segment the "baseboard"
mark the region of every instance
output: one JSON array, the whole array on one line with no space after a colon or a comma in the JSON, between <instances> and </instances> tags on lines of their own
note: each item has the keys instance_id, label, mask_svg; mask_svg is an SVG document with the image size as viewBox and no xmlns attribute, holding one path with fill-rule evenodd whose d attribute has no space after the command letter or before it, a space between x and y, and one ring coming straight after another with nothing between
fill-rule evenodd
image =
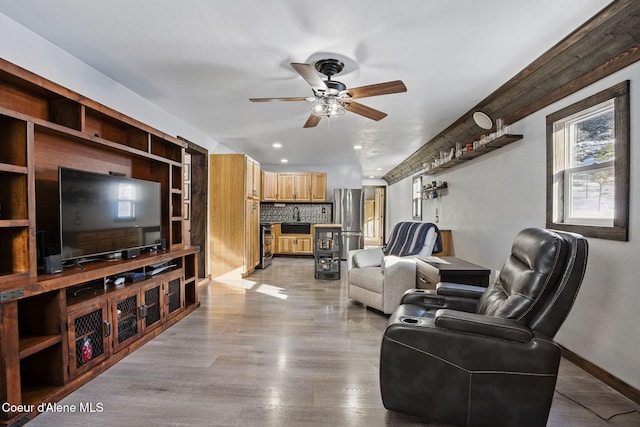
<instances>
[{"instance_id":1,"label":"baseboard","mask_svg":"<svg viewBox=\"0 0 640 427\"><path fill-rule=\"evenodd\" d=\"M640 405L640 390L637 389L607 372L601 368L562 346L561 345L562 356L593 376L612 388L636 403Z\"/></svg>"}]
</instances>

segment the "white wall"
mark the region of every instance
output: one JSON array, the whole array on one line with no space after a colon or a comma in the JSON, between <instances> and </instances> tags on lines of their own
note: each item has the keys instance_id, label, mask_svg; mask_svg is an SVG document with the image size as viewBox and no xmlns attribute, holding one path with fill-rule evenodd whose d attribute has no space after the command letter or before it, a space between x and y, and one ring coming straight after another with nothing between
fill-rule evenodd
<instances>
[{"instance_id":1,"label":"white wall","mask_svg":"<svg viewBox=\"0 0 640 427\"><path fill-rule=\"evenodd\" d=\"M638 280L640 252L640 200L637 196L640 185L640 175L637 168L640 163L640 61L514 124L513 131L525 135L522 140L437 175L436 180L445 180L449 185L448 193L437 199L423 201L423 220L435 222L435 208L439 211L439 227L452 230L455 255L495 270L500 268L507 256L514 236L521 229L531 226L544 227L546 207L546 152L545 119L547 115L586 97L627 79L631 80L631 183L629 242L620 242L589 238L590 251L586 275L574 306L568 318L556 337L557 341L570 350L636 388L640 388L640 319L637 313L640 305L640 280ZM394 221L410 218L411 177L389 187L391 215Z\"/></svg>"},{"instance_id":2,"label":"white wall","mask_svg":"<svg viewBox=\"0 0 640 427\"><path fill-rule=\"evenodd\" d=\"M18 24L4 15L0 13L0 57L89 98L105 105L170 135L183 137L207 149L212 153L233 152L227 147L199 131L103 74L46 40Z\"/></svg>"},{"instance_id":3,"label":"white wall","mask_svg":"<svg viewBox=\"0 0 640 427\"><path fill-rule=\"evenodd\" d=\"M402 221L412 221L412 181L413 177L408 177L393 185L388 187L386 203L386 230L385 235L389 237L392 229L395 224Z\"/></svg>"}]
</instances>

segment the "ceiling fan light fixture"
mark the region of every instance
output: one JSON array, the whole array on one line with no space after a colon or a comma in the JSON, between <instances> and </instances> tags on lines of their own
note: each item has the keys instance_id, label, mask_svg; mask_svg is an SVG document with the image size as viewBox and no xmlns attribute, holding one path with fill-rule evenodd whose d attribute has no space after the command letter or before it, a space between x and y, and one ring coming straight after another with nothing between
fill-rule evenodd
<instances>
[{"instance_id":1,"label":"ceiling fan light fixture","mask_svg":"<svg viewBox=\"0 0 640 427\"><path fill-rule=\"evenodd\" d=\"M313 102L312 109L312 113L317 116L324 118L327 118L345 114L345 106L339 99L332 97L322 97Z\"/></svg>"},{"instance_id":2,"label":"ceiling fan light fixture","mask_svg":"<svg viewBox=\"0 0 640 427\"><path fill-rule=\"evenodd\" d=\"M340 60L328 58L315 62L315 70L312 65L304 63L291 63L291 65L306 82L310 85L313 92L313 97L258 98L249 98L253 102L292 101L304 101L312 103L311 112L303 127L310 128L317 126L321 119L343 115L348 111L378 122L388 115L383 112L359 103L352 100L368 97L406 92L407 88L401 80L391 81L352 88L348 88L344 83L332 79L332 75L340 74L345 64ZM322 79L317 73L325 75L327 79Z\"/></svg>"}]
</instances>

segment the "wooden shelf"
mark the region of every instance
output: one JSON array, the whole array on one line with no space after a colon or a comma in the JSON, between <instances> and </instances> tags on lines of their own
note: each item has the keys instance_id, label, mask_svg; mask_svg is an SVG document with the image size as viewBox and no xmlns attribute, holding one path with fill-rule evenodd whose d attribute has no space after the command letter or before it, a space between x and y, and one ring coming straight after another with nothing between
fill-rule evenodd
<instances>
[{"instance_id":1,"label":"wooden shelf","mask_svg":"<svg viewBox=\"0 0 640 427\"><path fill-rule=\"evenodd\" d=\"M19 339L19 355L20 359L22 359L32 355L44 349L61 342L62 340L61 335L46 335L42 336L35 336L23 337Z\"/></svg>"},{"instance_id":2,"label":"wooden shelf","mask_svg":"<svg viewBox=\"0 0 640 427\"><path fill-rule=\"evenodd\" d=\"M41 386L22 386L22 404L37 404L48 401L49 397L59 392L60 387L56 386L43 385Z\"/></svg>"},{"instance_id":3,"label":"wooden shelf","mask_svg":"<svg viewBox=\"0 0 640 427\"><path fill-rule=\"evenodd\" d=\"M498 138L478 147L473 150L463 152L461 156L442 164L436 168L432 168L425 172L426 175L433 175L441 172L471 160L505 146L523 138L523 135L519 134L505 134Z\"/></svg>"},{"instance_id":4,"label":"wooden shelf","mask_svg":"<svg viewBox=\"0 0 640 427\"><path fill-rule=\"evenodd\" d=\"M4 172L20 174L24 174L26 175L28 171L28 168L23 166L18 166L10 164L0 163L0 172Z\"/></svg>"},{"instance_id":5,"label":"wooden shelf","mask_svg":"<svg viewBox=\"0 0 640 427\"><path fill-rule=\"evenodd\" d=\"M196 280L198 248L185 247L183 213L183 163L186 144L182 141L12 64L0 59L0 172L2 208L0 214L0 288L6 292L2 305L0 348L2 352L0 395L1 401L19 404L33 404L60 399L155 336L199 306ZM161 190L161 235L168 243L168 251L143 254L132 260L100 261L85 265L82 270L70 267L58 274L37 275L36 222L39 230L54 233L59 227L57 191L59 166L102 172L116 172L135 178L159 183ZM137 318L138 313L125 312L119 322L110 299L124 297L129 291L142 298L144 286L149 288L149 307L160 313L152 324L142 328L142 334L122 342L122 353L116 354L113 345L118 338L117 334L105 337L103 329L109 325L128 336L127 319L142 324ZM149 265L170 260L177 267L172 271L130 283L122 287L104 286L107 278L127 272L142 271ZM83 337L91 337L92 357L86 362L79 353ZM92 289L74 296L73 291L81 287Z\"/></svg>"},{"instance_id":6,"label":"wooden shelf","mask_svg":"<svg viewBox=\"0 0 640 427\"><path fill-rule=\"evenodd\" d=\"M0 220L0 228L4 228L23 227L28 227L29 225L29 220L25 219L16 219L14 220Z\"/></svg>"}]
</instances>

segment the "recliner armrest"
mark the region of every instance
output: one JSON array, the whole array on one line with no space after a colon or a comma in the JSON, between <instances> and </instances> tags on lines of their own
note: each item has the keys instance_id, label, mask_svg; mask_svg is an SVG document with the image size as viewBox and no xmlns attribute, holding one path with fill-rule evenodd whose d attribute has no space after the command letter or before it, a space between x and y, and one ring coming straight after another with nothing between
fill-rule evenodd
<instances>
[{"instance_id":1,"label":"recliner armrest","mask_svg":"<svg viewBox=\"0 0 640 427\"><path fill-rule=\"evenodd\" d=\"M437 291L420 289L411 289L406 291L402 297L400 304L408 304L417 305L429 310L435 310L444 308L469 312L474 312L479 299L440 295L435 292Z\"/></svg>"},{"instance_id":2,"label":"recliner armrest","mask_svg":"<svg viewBox=\"0 0 640 427\"><path fill-rule=\"evenodd\" d=\"M483 315L472 313L462 312L454 310L443 309L437 311L435 315L435 325L441 328L497 338L505 340L523 343L528 342L533 338L533 333L529 328L516 320Z\"/></svg>"},{"instance_id":3,"label":"recliner armrest","mask_svg":"<svg viewBox=\"0 0 640 427\"><path fill-rule=\"evenodd\" d=\"M456 283L448 282L441 282L436 285L436 292L438 295L449 296L461 297L466 298L479 299L486 290L486 288L480 286Z\"/></svg>"}]
</instances>

